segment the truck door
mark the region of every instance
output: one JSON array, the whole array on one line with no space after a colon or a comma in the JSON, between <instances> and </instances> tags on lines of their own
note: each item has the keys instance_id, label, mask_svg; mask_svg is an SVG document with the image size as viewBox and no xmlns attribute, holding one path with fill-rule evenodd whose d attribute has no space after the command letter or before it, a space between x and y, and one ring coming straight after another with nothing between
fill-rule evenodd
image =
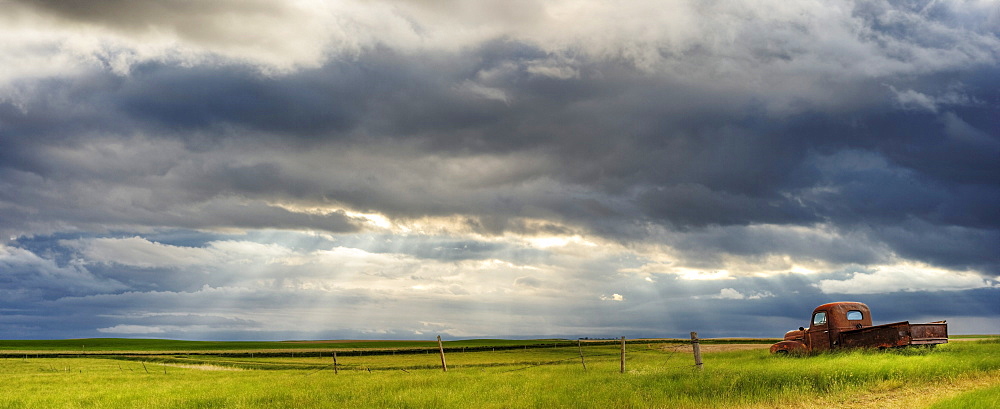
<instances>
[{"instance_id":1,"label":"truck door","mask_svg":"<svg viewBox=\"0 0 1000 409\"><path fill-rule=\"evenodd\" d=\"M831 346L828 311L815 311L812 320L811 325L806 334L810 348L813 352L817 352L829 350Z\"/></svg>"}]
</instances>

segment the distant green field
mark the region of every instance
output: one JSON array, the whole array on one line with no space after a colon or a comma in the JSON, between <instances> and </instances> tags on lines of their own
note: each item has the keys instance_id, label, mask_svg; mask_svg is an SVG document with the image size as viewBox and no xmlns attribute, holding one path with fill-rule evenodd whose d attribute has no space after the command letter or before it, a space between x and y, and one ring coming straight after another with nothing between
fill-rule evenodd
<instances>
[{"instance_id":1,"label":"distant green field","mask_svg":"<svg viewBox=\"0 0 1000 409\"><path fill-rule=\"evenodd\" d=\"M437 341L279 341L273 342L251 341L194 341L151 339L92 338L86 339L52 340L0 340L0 351L18 350L23 351L175 351L216 351L283 350L342 349L374 349L437 348ZM571 342L567 340L515 340L484 339L474 340L447 341L448 346L461 347L540 345Z\"/></svg>"},{"instance_id":2,"label":"distant green field","mask_svg":"<svg viewBox=\"0 0 1000 409\"><path fill-rule=\"evenodd\" d=\"M694 369L690 346L677 340L669 342L646 341L626 344L626 372L620 373L620 346L610 341L559 346L550 340L525 341L473 340L457 342L446 356L449 371L444 372L437 352L340 356L335 367L332 356L246 356L170 353L146 356L12 357L0 359L0 378L4 379L4 393L0 395L0 409L53 407L66 408L313 408L348 407L411 408L567 408L590 407L627 408L665 407L676 408L766 408L891 407L922 408L939 402L939 408L997 399L1000 382L1000 337L987 340L955 342L934 348L916 348L887 351L849 351L806 357L781 357L769 355L765 345L705 344L703 370ZM130 340L120 343L130 350L163 342L174 348L192 349L182 341ZM523 348L482 349L464 353L455 346L508 346L520 344ZM68 344L43 344L37 345L55 348ZM264 345L285 347L285 343L260 343ZM122 340L106 340L112 345Z\"/></svg>"},{"instance_id":3,"label":"distant green field","mask_svg":"<svg viewBox=\"0 0 1000 409\"><path fill-rule=\"evenodd\" d=\"M983 339L1000 338L1000 335L994 334L988 335L949 335L949 338L954 339Z\"/></svg>"},{"instance_id":4,"label":"distant green field","mask_svg":"<svg viewBox=\"0 0 1000 409\"><path fill-rule=\"evenodd\" d=\"M193 341L149 339L92 338L86 339L52 340L0 340L0 355L14 351L25 352L69 353L122 352L168 353L179 352L233 352L248 353L252 351L263 353L278 351L314 351L331 350L345 351L360 350L381 351L438 349L437 341L289 341L267 342L252 341L248 342L236 341ZM555 339L517 340L495 339L473 339L465 340L443 341L445 348L449 350L468 350L498 348L571 346L577 344L578 340ZM772 344L777 339L707 339L700 341L706 344L752 343ZM686 343L690 340L628 340L629 343L671 342ZM586 340L587 345L618 344L620 340Z\"/></svg>"}]
</instances>

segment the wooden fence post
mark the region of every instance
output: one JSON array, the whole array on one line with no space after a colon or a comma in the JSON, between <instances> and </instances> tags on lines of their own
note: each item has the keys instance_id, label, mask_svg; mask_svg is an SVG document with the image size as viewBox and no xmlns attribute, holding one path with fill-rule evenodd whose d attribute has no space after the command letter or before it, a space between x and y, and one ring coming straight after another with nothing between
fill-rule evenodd
<instances>
[{"instance_id":1,"label":"wooden fence post","mask_svg":"<svg viewBox=\"0 0 1000 409\"><path fill-rule=\"evenodd\" d=\"M587 369L586 364L584 358L582 347L582 341L578 339L578 343L579 353L581 360L582 365L584 370L586 371Z\"/></svg>"},{"instance_id":2,"label":"wooden fence post","mask_svg":"<svg viewBox=\"0 0 1000 409\"><path fill-rule=\"evenodd\" d=\"M438 342L441 360L442 368L444 372L447 372L447 368L444 351L443 348L443 344L441 338L441 336L437 336L437 340Z\"/></svg>"},{"instance_id":3,"label":"wooden fence post","mask_svg":"<svg viewBox=\"0 0 1000 409\"><path fill-rule=\"evenodd\" d=\"M333 364L335 372L335 375L339 373L337 357L337 354L335 350L333 353Z\"/></svg>"},{"instance_id":4,"label":"wooden fence post","mask_svg":"<svg viewBox=\"0 0 1000 409\"><path fill-rule=\"evenodd\" d=\"M700 349L699 341L696 332L691 332L690 334L691 336L695 365L697 369L702 370L703 366Z\"/></svg>"},{"instance_id":5,"label":"wooden fence post","mask_svg":"<svg viewBox=\"0 0 1000 409\"><path fill-rule=\"evenodd\" d=\"M626 337L622 335L621 340L621 350L620 369L620 373L625 373L625 355L626 341Z\"/></svg>"}]
</instances>

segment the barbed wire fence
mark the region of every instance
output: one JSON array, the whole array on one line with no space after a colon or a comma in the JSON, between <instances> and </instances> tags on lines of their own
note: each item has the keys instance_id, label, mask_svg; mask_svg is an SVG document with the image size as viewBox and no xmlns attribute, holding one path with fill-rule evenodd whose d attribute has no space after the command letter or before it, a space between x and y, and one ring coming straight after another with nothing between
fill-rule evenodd
<instances>
[{"instance_id":1,"label":"barbed wire fence","mask_svg":"<svg viewBox=\"0 0 1000 409\"><path fill-rule=\"evenodd\" d=\"M127 354L102 353L88 351L75 357L102 358L131 362L143 366L137 370L117 364L112 368L119 372L156 373L146 368L145 364L158 364L163 366L162 374L167 374L166 366L189 367L199 365L217 366L248 370L293 369L302 370L305 377L327 371L337 374L346 371L402 371L408 374L412 371L439 368L446 372L450 369L461 370L479 368L485 371L494 368L500 373L524 371L549 366L578 364L583 371L605 370L617 359L620 363L619 371L625 374L628 362L635 362L646 368L652 366L666 369L689 368L702 369L697 336L693 332L691 342L675 339L665 340L637 339L629 341L624 336L619 340L561 340L543 344L451 346L447 347L440 340L436 348L396 350L341 350L280 352L262 351L229 354L156 352L147 354ZM432 359L425 360L414 355L440 353L440 366L435 366ZM489 354L475 357L466 353L485 353L510 354L504 358L489 358ZM62 354L30 354L36 357L68 357ZM21 353L15 357L26 362L30 355ZM544 353L544 349L557 350L552 354ZM694 364L683 362L693 356ZM455 358L446 364L446 355ZM328 361L320 363L315 358L321 358Z\"/></svg>"}]
</instances>

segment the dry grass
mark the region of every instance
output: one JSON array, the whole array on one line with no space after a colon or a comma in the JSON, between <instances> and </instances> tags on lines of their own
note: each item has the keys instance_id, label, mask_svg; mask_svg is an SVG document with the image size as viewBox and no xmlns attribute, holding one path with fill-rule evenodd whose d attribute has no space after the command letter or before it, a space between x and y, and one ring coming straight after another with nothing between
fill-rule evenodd
<instances>
[{"instance_id":1,"label":"dry grass","mask_svg":"<svg viewBox=\"0 0 1000 409\"><path fill-rule=\"evenodd\" d=\"M240 368L220 366L207 364L158 364L164 366L180 368L197 370L206 371L241 371L244 370Z\"/></svg>"},{"instance_id":2,"label":"dry grass","mask_svg":"<svg viewBox=\"0 0 1000 409\"><path fill-rule=\"evenodd\" d=\"M296 340L292 341L281 341L282 343L295 344L327 344L350 343L371 343L375 344L382 343L408 343L431 342L426 340Z\"/></svg>"},{"instance_id":3,"label":"dry grass","mask_svg":"<svg viewBox=\"0 0 1000 409\"><path fill-rule=\"evenodd\" d=\"M771 346L767 344L700 344L700 350L704 353L723 352L738 351L764 349L767 349ZM691 351L692 346L688 344L680 344L678 345L661 345L655 348L662 351Z\"/></svg>"},{"instance_id":4,"label":"dry grass","mask_svg":"<svg viewBox=\"0 0 1000 409\"><path fill-rule=\"evenodd\" d=\"M872 408L897 409L914 409L927 407L936 402L954 397L964 392L996 385L1000 385L1000 372L993 372L987 375L976 377L966 376L931 384L922 383L918 386L912 386L898 383L892 384L886 383L875 389L861 395L820 400L811 405L802 405L803 408L823 408L868 409Z\"/></svg>"}]
</instances>

